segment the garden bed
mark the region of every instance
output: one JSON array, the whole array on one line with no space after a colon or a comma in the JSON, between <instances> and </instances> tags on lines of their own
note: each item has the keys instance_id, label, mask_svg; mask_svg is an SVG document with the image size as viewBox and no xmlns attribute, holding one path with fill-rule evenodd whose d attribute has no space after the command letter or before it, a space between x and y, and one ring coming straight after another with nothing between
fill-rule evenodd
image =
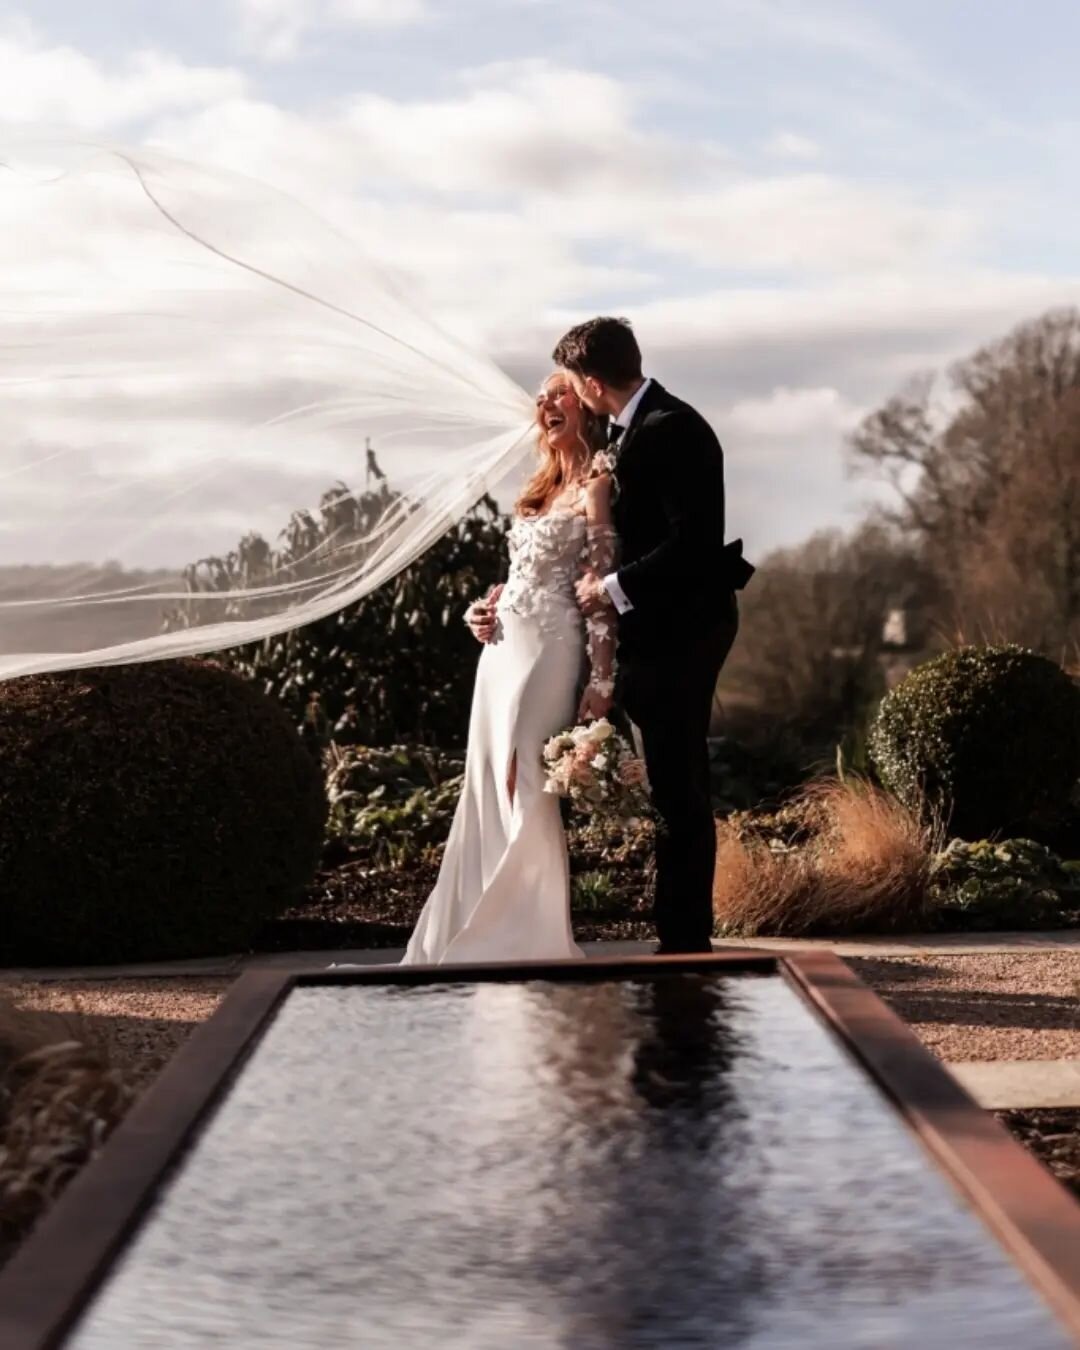
<instances>
[{"instance_id":1,"label":"garden bed","mask_svg":"<svg viewBox=\"0 0 1080 1350\"><path fill-rule=\"evenodd\" d=\"M1032 1151L1047 1168L1080 1200L1080 1109L1004 1110L994 1113L1016 1138Z\"/></svg>"},{"instance_id":2,"label":"garden bed","mask_svg":"<svg viewBox=\"0 0 1080 1350\"><path fill-rule=\"evenodd\" d=\"M318 873L300 903L263 927L254 949L262 951L309 950L404 947L438 875L438 853L434 850L406 867L374 867L366 857L346 857ZM573 926L578 941L623 940L650 940L655 936L651 921L652 885L648 870L634 859L603 865L604 886L581 885L577 878L593 878L596 873L588 870L589 856L585 854L584 867L576 872Z\"/></svg>"},{"instance_id":3,"label":"garden bed","mask_svg":"<svg viewBox=\"0 0 1080 1350\"><path fill-rule=\"evenodd\" d=\"M432 850L423 858L396 868L373 866L368 856L346 856L319 871L300 903L263 927L253 949L258 951L380 949L404 946L438 875L438 851ZM649 941L655 937L651 921L652 879L648 865L635 856L622 862L606 862L587 854L575 863L573 924L578 941L629 940ZM1022 910L1010 911L1008 930L1080 927L1080 910L1062 908L1049 926L1040 912L1025 924ZM936 916L937 931L984 932L988 926L982 914L949 907ZM581 883L602 871L607 880L601 889Z\"/></svg>"}]
</instances>

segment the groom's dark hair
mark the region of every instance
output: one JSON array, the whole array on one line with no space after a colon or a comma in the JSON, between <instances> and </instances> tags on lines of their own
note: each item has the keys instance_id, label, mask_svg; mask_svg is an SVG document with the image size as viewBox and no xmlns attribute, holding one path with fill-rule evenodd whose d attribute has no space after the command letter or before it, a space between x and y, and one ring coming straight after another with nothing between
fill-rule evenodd
<instances>
[{"instance_id":1,"label":"groom's dark hair","mask_svg":"<svg viewBox=\"0 0 1080 1350\"><path fill-rule=\"evenodd\" d=\"M597 317L574 327L565 334L554 349L553 360L557 365L584 377L593 377L614 388L625 388L642 378L642 356L628 319Z\"/></svg>"}]
</instances>

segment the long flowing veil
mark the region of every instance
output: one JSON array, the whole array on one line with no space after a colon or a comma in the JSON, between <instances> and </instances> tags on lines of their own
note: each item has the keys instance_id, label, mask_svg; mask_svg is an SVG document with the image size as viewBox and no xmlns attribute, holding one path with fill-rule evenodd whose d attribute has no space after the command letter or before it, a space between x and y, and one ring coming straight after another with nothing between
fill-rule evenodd
<instances>
[{"instance_id":1,"label":"long flowing veil","mask_svg":"<svg viewBox=\"0 0 1080 1350\"><path fill-rule=\"evenodd\" d=\"M529 453L533 445L530 398L510 377L415 310L355 244L294 199L248 178L140 150L103 146L22 145L0 155L0 287L0 676L210 652L298 627L355 601L412 562Z\"/></svg>"}]
</instances>

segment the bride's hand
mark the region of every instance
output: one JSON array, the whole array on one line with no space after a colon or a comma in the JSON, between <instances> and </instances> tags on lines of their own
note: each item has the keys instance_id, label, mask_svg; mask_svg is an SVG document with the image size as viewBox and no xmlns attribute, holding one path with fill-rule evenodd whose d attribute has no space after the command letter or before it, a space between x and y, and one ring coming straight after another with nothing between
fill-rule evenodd
<instances>
[{"instance_id":1,"label":"bride's hand","mask_svg":"<svg viewBox=\"0 0 1080 1350\"><path fill-rule=\"evenodd\" d=\"M494 636L496 624L495 608L504 586L500 584L493 588L485 598L473 602L466 611L465 622L478 641L485 644L489 643Z\"/></svg>"},{"instance_id":2,"label":"bride's hand","mask_svg":"<svg viewBox=\"0 0 1080 1350\"><path fill-rule=\"evenodd\" d=\"M592 685L588 685L585 689L578 708L577 718L578 722L588 722L606 717L613 705L613 697L599 692Z\"/></svg>"}]
</instances>

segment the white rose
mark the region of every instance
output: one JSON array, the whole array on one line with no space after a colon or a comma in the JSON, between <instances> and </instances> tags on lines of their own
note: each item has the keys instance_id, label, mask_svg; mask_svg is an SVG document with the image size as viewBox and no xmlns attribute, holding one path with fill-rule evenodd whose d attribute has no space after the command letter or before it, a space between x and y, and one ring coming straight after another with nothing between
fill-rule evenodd
<instances>
[{"instance_id":1,"label":"white rose","mask_svg":"<svg viewBox=\"0 0 1080 1350\"><path fill-rule=\"evenodd\" d=\"M604 770L608 764L608 760L607 756L601 753L596 755L591 761L591 766L600 771Z\"/></svg>"},{"instance_id":2,"label":"white rose","mask_svg":"<svg viewBox=\"0 0 1080 1350\"><path fill-rule=\"evenodd\" d=\"M599 720L595 725L593 732L595 738L599 741L604 741L614 735L614 726L605 718Z\"/></svg>"}]
</instances>

